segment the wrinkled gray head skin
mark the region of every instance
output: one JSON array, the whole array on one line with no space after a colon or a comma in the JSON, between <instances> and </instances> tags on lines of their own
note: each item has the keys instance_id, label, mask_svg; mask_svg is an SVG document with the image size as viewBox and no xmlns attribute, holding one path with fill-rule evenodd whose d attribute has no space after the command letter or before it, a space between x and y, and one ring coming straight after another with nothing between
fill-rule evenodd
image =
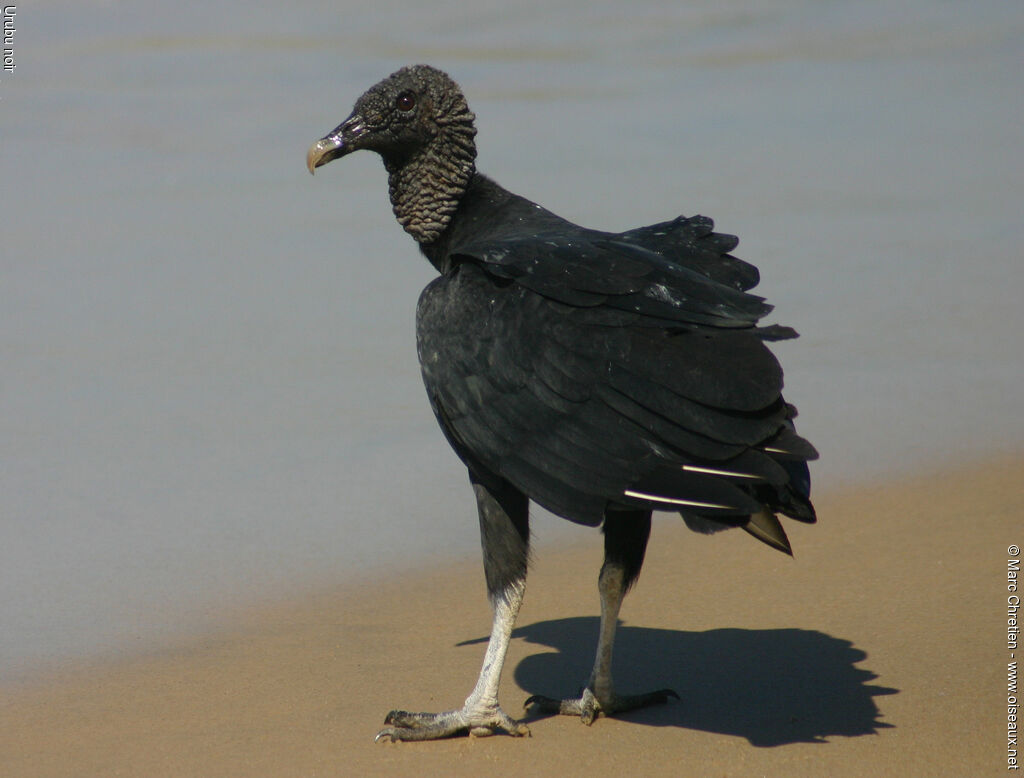
<instances>
[{"instance_id":1,"label":"wrinkled gray head skin","mask_svg":"<svg viewBox=\"0 0 1024 778\"><path fill-rule=\"evenodd\" d=\"M318 167L362 148L381 154L388 172L392 205L399 222L419 243L431 243L444 231L475 169L474 116L470 111L460 88L446 73L427 65L417 65L401 69L372 87L358 99L349 117L310 148L307 157L307 166L311 173Z\"/></svg>"}]
</instances>

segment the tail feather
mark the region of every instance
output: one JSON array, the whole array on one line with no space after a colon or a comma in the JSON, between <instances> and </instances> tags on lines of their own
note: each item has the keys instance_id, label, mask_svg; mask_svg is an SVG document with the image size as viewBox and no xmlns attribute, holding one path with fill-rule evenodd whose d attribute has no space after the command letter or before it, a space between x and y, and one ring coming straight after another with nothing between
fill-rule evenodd
<instances>
[{"instance_id":1,"label":"tail feather","mask_svg":"<svg viewBox=\"0 0 1024 778\"><path fill-rule=\"evenodd\" d=\"M729 517L711 518L681 511L680 514L689 529L702 534L711 534L731 528L740 527L755 538L776 549L792 556L792 550L787 536L780 522L771 510L764 508L746 517Z\"/></svg>"},{"instance_id":2,"label":"tail feather","mask_svg":"<svg viewBox=\"0 0 1024 778\"><path fill-rule=\"evenodd\" d=\"M792 556L792 550L786 534L781 524L777 518L771 511L765 509L757 513L752 514L746 524L741 525L741 528L757 539L778 550Z\"/></svg>"}]
</instances>

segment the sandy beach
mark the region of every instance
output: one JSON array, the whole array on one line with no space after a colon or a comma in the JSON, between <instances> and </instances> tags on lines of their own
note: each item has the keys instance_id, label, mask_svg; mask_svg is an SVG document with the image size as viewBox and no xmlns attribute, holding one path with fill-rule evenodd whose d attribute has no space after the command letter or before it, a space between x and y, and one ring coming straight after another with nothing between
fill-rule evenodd
<instances>
[{"instance_id":1,"label":"sandy beach","mask_svg":"<svg viewBox=\"0 0 1024 778\"><path fill-rule=\"evenodd\" d=\"M796 557L789 560L737 532L698 537L667 516L656 523L644 574L625 605L616 660L617 680L622 690L672 686L682 701L586 727L572 718L535 718L531 738L463 738L424 744L374 744L373 736L391 707L431 710L459 706L475 678L490 620L478 563L474 560L341 587L250 612L226 615L223 630L104 665L68 667L5 693L0 715L0 774L14 776L582 775L860 775L987 775L1005 770L1006 558L1008 544L1020 542L1024 457L1004 457L966 467L818 496L819 525L790 527ZM571 693L588 671L597 626L595 582L600 553L598 533L582 529L573 546L538 549L503 681L502 705L516 716L530 693Z\"/></svg>"}]
</instances>

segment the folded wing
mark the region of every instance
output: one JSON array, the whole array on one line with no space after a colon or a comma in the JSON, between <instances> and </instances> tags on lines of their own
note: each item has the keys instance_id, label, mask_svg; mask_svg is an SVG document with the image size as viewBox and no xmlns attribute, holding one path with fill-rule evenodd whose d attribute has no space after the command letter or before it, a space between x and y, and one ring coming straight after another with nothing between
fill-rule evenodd
<instances>
[{"instance_id":1,"label":"folded wing","mask_svg":"<svg viewBox=\"0 0 1024 778\"><path fill-rule=\"evenodd\" d=\"M710 219L680 219L615 235L577 229L486 241L457 247L453 271L425 289L418 312L420 358L431 402L451 442L470 467L477 463L509 480L543 506L570 520L597 525L607 509L637 507L679 510L693 527L743 525L779 548L774 510L812 522L806 461L817 454L793 429L794 410L782 400L782 371L763 341L796 335L788 328L755 326L772 308L746 291L757 282L757 269L727 254L737 241L713 232Z\"/></svg>"}]
</instances>

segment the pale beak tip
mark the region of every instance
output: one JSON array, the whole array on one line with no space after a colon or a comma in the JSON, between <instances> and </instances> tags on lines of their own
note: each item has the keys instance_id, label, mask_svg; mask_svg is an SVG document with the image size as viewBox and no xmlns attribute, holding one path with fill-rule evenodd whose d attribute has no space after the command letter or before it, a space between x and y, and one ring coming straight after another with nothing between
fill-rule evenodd
<instances>
[{"instance_id":1,"label":"pale beak tip","mask_svg":"<svg viewBox=\"0 0 1024 778\"><path fill-rule=\"evenodd\" d=\"M312 175L316 168L344 154L343 142L339 136L335 135L330 135L319 140L312 145L307 152L306 161L307 168Z\"/></svg>"}]
</instances>

